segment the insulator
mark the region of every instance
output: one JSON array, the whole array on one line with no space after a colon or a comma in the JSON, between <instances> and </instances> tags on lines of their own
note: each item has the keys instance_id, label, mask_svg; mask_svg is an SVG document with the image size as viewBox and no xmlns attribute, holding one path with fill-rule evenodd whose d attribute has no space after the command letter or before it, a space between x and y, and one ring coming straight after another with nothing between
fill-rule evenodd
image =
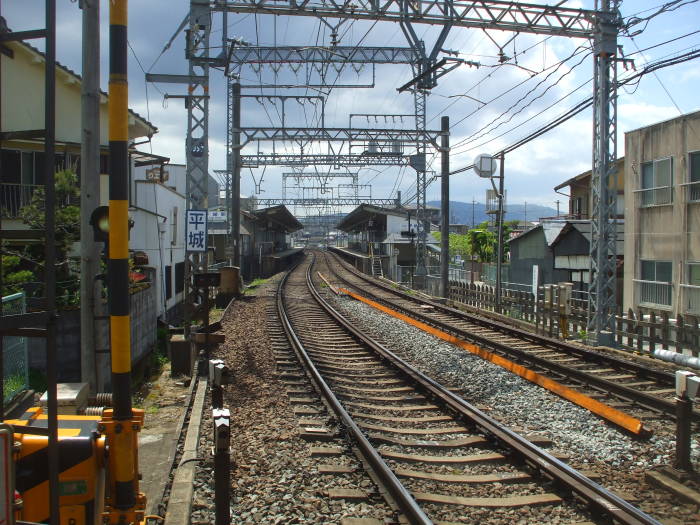
<instances>
[{"instance_id":1,"label":"insulator","mask_svg":"<svg viewBox=\"0 0 700 525\"><path fill-rule=\"evenodd\" d=\"M85 408L85 415L88 416L95 416L102 417L105 407L103 406L90 406Z\"/></svg>"}]
</instances>

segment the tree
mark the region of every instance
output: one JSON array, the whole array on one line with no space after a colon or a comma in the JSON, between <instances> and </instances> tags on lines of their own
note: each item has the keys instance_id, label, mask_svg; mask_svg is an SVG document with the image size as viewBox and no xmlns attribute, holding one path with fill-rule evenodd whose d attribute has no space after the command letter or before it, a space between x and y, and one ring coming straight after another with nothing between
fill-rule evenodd
<instances>
[{"instance_id":1,"label":"tree","mask_svg":"<svg viewBox=\"0 0 700 525\"><path fill-rule=\"evenodd\" d=\"M2 296L7 296L22 291L24 283L31 282L35 280L34 272L21 268L21 260L19 256L13 255L2 255L1 259L3 280L2 278Z\"/></svg>"},{"instance_id":2,"label":"tree","mask_svg":"<svg viewBox=\"0 0 700 525\"><path fill-rule=\"evenodd\" d=\"M497 232L490 231L488 222L484 221L463 235L459 234L449 234L450 252L450 256L459 255L466 259L470 259L473 253L479 262L496 262L498 242ZM516 220L504 221L503 235L504 241L503 256L505 261L509 252L509 244L508 240L512 231L514 232L520 222ZM432 233L439 241L441 237L439 232Z\"/></svg>"},{"instance_id":3,"label":"tree","mask_svg":"<svg viewBox=\"0 0 700 525\"><path fill-rule=\"evenodd\" d=\"M492 232L488 230L485 222L476 228L469 230L467 234L467 242L470 253L476 255L478 261L483 262L492 262L495 257L497 245L497 236Z\"/></svg>"},{"instance_id":4,"label":"tree","mask_svg":"<svg viewBox=\"0 0 700 525\"><path fill-rule=\"evenodd\" d=\"M73 245L80 238L80 216L78 176L71 170L65 170L55 173L55 222L57 299L59 304L79 304L79 276L71 268L69 253ZM41 244L27 244L19 247L2 245L3 295L11 290L18 291L26 288L29 283L43 280L43 274L45 266L45 246ZM19 218L33 230L45 230L45 195L44 186L34 189L30 202L19 210Z\"/></svg>"},{"instance_id":5,"label":"tree","mask_svg":"<svg viewBox=\"0 0 700 525\"><path fill-rule=\"evenodd\" d=\"M452 258L458 255L464 259L470 257L471 252L470 252L466 234L461 234L449 233L449 254ZM439 241L441 240L441 232L433 232L433 236Z\"/></svg>"}]
</instances>

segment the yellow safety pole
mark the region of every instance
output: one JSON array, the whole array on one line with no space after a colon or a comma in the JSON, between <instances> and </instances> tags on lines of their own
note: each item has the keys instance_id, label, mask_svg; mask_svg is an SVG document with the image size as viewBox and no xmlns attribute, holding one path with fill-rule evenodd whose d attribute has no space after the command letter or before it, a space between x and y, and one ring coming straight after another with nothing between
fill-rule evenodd
<instances>
[{"instance_id":1,"label":"yellow safety pole","mask_svg":"<svg viewBox=\"0 0 700 525\"><path fill-rule=\"evenodd\" d=\"M109 148L110 162L109 185L108 300L110 319L112 388L113 394L113 409L111 414L107 414L102 424L110 446L109 469L110 488L106 508L109 523L133 523L139 521L139 511L137 503L142 503L138 490L136 432L140 429L139 418L134 417L131 400L131 356L128 264L128 125L127 40L127 0L110 0L110 63L109 86Z\"/></svg>"}]
</instances>

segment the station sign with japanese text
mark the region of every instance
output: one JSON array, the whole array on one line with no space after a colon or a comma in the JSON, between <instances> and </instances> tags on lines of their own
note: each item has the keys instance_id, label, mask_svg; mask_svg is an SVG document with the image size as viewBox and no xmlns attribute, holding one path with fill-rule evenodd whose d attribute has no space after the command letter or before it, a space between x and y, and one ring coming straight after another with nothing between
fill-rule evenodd
<instances>
[{"instance_id":1,"label":"station sign with japanese text","mask_svg":"<svg viewBox=\"0 0 700 525\"><path fill-rule=\"evenodd\" d=\"M186 210L186 252L206 252L207 248L207 228L208 224L207 217L207 210Z\"/></svg>"}]
</instances>

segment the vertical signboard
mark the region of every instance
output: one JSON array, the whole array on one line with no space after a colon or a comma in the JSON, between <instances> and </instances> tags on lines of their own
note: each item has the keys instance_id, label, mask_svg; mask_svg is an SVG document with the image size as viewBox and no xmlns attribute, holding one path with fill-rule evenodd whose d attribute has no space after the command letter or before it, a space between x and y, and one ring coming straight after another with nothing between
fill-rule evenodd
<instances>
[{"instance_id":1,"label":"vertical signboard","mask_svg":"<svg viewBox=\"0 0 700 525\"><path fill-rule=\"evenodd\" d=\"M0 525L10 525L14 523L14 467L12 454L13 444L13 433L11 427L5 424L0 424Z\"/></svg>"},{"instance_id":2,"label":"vertical signboard","mask_svg":"<svg viewBox=\"0 0 700 525\"><path fill-rule=\"evenodd\" d=\"M207 248L207 210L187 210L186 215L186 252L206 252Z\"/></svg>"},{"instance_id":3,"label":"vertical signboard","mask_svg":"<svg viewBox=\"0 0 700 525\"><path fill-rule=\"evenodd\" d=\"M535 297L535 299L537 298L539 275L539 269L538 265L533 265L532 268L532 292Z\"/></svg>"}]
</instances>

